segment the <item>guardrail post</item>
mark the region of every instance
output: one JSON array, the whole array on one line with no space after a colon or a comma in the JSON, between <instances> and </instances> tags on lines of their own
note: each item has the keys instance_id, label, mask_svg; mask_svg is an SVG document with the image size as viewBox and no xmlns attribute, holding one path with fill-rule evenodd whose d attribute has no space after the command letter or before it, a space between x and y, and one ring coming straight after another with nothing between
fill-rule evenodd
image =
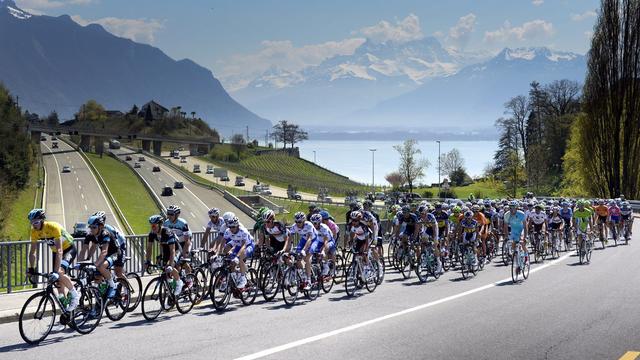
<instances>
[{"instance_id":1,"label":"guardrail post","mask_svg":"<svg viewBox=\"0 0 640 360\"><path fill-rule=\"evenodd\" d=\"M11 293L12 289L12 278L11 267L12 261L11 250L11 246L7 246L7 258L6 256L7 262L7 293Z\"/></svg>"}]
</instances>

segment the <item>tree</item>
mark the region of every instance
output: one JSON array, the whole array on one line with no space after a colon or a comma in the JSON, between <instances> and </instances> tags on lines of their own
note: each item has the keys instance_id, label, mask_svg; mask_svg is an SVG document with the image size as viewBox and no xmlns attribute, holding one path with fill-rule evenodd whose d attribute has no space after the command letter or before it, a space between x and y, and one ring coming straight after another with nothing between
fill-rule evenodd
<instances>
[{"instance_id":1,"label":"tree","mask_svg":"<svg viewBox=\"0 0 640 360\"><path fill-rule=\"evenodd\" d=\"M289 124L287 120L282 120L272 127L272 129L271 136L277 144L277 142L281 142L283 143L283 147L286 148L287 142L287 136L289 129L290 124Z\"/></svg>"},{"instance_id":2,"label":"tree","mask_svg":"<svg viewBox=\"0 0 640 360\"><path fill-rule=\"evenodd\" d=\"M616 197L622 193L629 198L640 198L640 81L638 77L640 70L640 0L602 0L592 39L591 48L588 54L587 75L583 91L583 109L587 121L580 121L578 132L584 134L588 131L590 136L580 136L580 166L584 168L585 183L593 184L594 195L601 197Z\"/></svg>"},{"instance_id":3,"label":"tree","mask_svg":"<svg viewBox=\"0 0 640 360\"><path fill-rule=\"evenodd\" d=\"M131 109L128 113L128 115L137 116L139 109L136 104L134 104Z\"/></svg>"},{"instance_id":4,"label":"tree","mask_svg":"<svg viewBox=\"0 0 640 360\"><path fill-rule=\"evenodd\" d=\"M529 102L525 96L519 95L509 100L505 105L505 114L511 115L510 120L510 125L515 136L519 136L517 143L522 149L526 160L526 156L528 152L526 138L526 126L528 115L529 117L530 106Z\"/></svg>"},{"instance_id":5,"label":"tree","mask_svg":"<svg viewBox=\"0 0 640 360\"><path fill-rule=\"evenodd\" d=\"M385 176L385 180L395 189L396 189L402 186L405 182L405 180L400 172L396 171L386 174Z\"/></svg>"},{"instance_id":6,"label":"tree","mask_svg":"<svg viewBox=\"0 0 640 360\"><path fill-rule=\"evenodd\" d=\"M424 173L430 164L426 158L418 158L422 151L416 147L418 143L415 139L408 139L401 145L394 145L394 149L400 154L400 162L398 171L404 178L409 187L409 191L413 192L413 184L424 176Z\"/></svg>"},{"instance_id":7,"label":"tree","mask_svg":"<svg viewBox=\"0 0 640 360\"><path fill-rule=\"evenodd\" d=\"M242 134L234 134L231 138L231 145L232 149L236 152L238 162L240 159L240 153L244 148L246 144L246 142Z\"/></svg>"},{"instance_id":8,"label":"tree","mask_svg":"<svg viewBox=\"0 0 640 360\"><path fill-rule=\"evenodd\" d=\"M308 139L308 133L300 128L298 125L291 123L286 120L280 120L277 124L273 126L271 136L276 142L282 142L285 149L287 144L291 144L291 149L297 143Z\"/></svg>"},{"instance_id":9,"label":"tree","mask_svg":"<svg viewBox=\"0 0 640 360\"><path fill-rule=\"evenodd\" d=\"M308 134L305 130L300 129L298 125L293 125L290 130L289 134L289 138L288 140L290 144L291 142L291 148L293 148L295 144L296 143L301 142L305 140L308 140Z\"/></svg>"},{"instance_id":10,"label":"tree","mask_svg":"<svg viewBox=\"0 0 640 360\"><path fill-rule=\"evenodd\" d=\"M460 152L455 148L450 151L451 152L441 154L440 159L440 173L445 174L451 178L453 172L461 170L464 172L464 160Z\"/></svg>"},{"instance_id":11,"label":"tree","mask_svg":"<svg viewBox=\"0 0 640 360\"><path fill-rule=\"evenodd\" d=\"M55 126L59 125L59 119L58 115L56 111L52 111L47 117L46 120L46 124L50 126Z\"/></svg>"},{"instance_id":12,"label":"tree","mask_svg":"<svg viewBox=\"0 0 640 360\"><path fill-rule=\"evenodd\" d=\"M452 171L449 175L450 180L454 185L458 186L462 186L466 183L470 182L471 179L463 167L458 167L456 170Z\"/></svg>"}]
</instances>

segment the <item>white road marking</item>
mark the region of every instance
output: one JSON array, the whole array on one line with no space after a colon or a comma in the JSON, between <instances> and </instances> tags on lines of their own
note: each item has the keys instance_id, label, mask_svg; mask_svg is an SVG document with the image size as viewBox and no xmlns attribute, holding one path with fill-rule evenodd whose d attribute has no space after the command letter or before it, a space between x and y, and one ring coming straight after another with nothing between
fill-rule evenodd
<instances>
[{"instance_id":1,"label":"white road marking","mask_svg":"<svg viewBox=\"0 0 640 360\"><path fill-rule=\"evenodd\" d=\"M63 191L60 173L60 168L57 160L51 149L45 144L43 144L51 153L56 165L58 175L60 190L61 203L63 227L66 228L66 221L64 211L64 202Z\"/></svg>"},{"instance_id":2,"label":"white road marking","mask_svg":"<svg viewBox=\"0 0 640 360\"><path fill-rule=\"evenodd\" d=\"M82 192L81 195L82 199L84 199L84 195Z\"/></svg>"},{"instance_id":3,"label":"white road marking","mask_svg":"<svg viewBox=\"0 0 640 360\"><path fill-rule=\"evenodd\" d=\"M79 184L78 187L81 191L82 187L81 184L80 186Z\"/></svg>"},{"instance_id":4,"label":"white road marking","mask_svg":"<svg viewBox=\"0 0 640 360\"><path fill-rule=\"evenodd\" d=\"M88 211L88 208L86 204L84 204L85 211Z\"/></svg>"},{"instance_id":5,"label":"white road marking","mask_svg":"<svg viewBox=\"0 0 640 360\"><path fill-rule=\"evenodd\" d=\"M355 324L306 338L302 339L237 358L234 360L248 360L257 359L320 340L364 327L370 325L390 319L411 313L464 297L475 293L483 291L504 283L511 282L511 278L508 278L463 292L410 308L366 321ZM530 270L530 274L556 264L571 256L574 252L570 252L555 260Z\"/></svg>"},{"instance_id":6,"label":"white road marking","mask_svg":"<svg viewBox=\"0 0 640 360\"><path fill-rule=\"evenodd\" d=\"M77 177L76 176L76 181L79 182L79 178Z\"/></svg>"},{"instance_id":7,"label":"white road marking","mask_svg":"<svg viewBox=\"0 0 640 360\"><path fill-rule=\"evenodd\" d=\"M185 203L182 201L179 202L184 206L185 206Z\"/></svg>"},{"instance_id":8,"label":"white road marking","mask_svg":"<svg viewBox=\"0 0 640 360\"><path fill-rule=\"evenodd\" d=\"M195 219L196 217L193 212L190 212L191 216Z\"/></svg>"}]
</instances>

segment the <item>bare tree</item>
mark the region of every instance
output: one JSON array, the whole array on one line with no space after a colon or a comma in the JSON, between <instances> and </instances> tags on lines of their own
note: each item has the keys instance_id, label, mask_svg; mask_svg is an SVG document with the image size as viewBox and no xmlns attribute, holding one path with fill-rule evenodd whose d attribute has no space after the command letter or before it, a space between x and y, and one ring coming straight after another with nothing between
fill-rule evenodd
<instances>
[{"instance_id":1,"label":"bare tree","mask_svg":"<svg viewBox=\"0 0 640 360\"><path fill-rule=\"evenodd\" d=\"M424 176L424 173L430 164L426 158L417 157L421 154L421 150L417 148L417 141L414 139L405 140L405 142L401 145L395 145L394 148L400 154L400 163L398 171L404 178L409 187L409 191L412 192L413 188L413 184Z\"/></svg>"},{"instance_id":2,"label":"bare tree","mask_svg":"<svg viewBox=\"0 0 640 360\"><path fill-rule=\"evenodd\" d=\"M240 160L240 153L244 148L246 144L246 142L243 135L241 134L234 134L231 138L231 146L232 148L236 153L238 161Z\"/></svg>"},{"instance_id":3,"label":"bare tree","mask_svg":"<svg viewBox=\"0 0 640 360\"><path fill-rule=\"evenodd\" d=\"M440 172L448 175L451 179L451 174L455 171L464 170L464 160L460 152L455 148L450 151L451 152L441 154L440 159L440 165L441 167Z\"/></svg>"},{"instance_id":4,"label":"bare tree","mask_svg":"<svg viewBox=\"0 0 640 360\"><path fill-rule=\"evenodd\" d=\"M519 137L519 144L521 145L526 158L528 151L526 144L526 125L530 110L530 105L528 100L524 95L519 95L509 100L505 105L505 114L506 114L511 116L512 126Z\"/></svg>"},{"instance_id":5,"label":"bare tree","mask_svg":"<svg viewBox=\"0 0 640 360\"><path fill-rule=\"evenodd\" d=\"M386 174L385 176L385 180L391 184L393 188L398 188L402 186L405 182L405 180L403 176L400 172L396 171Z\"/></svg>"},{"instance_id":6,"label":"bare tree","mask_svg":"<svg viewBox=\"0 0 640 360\"><path fill-rule=\"evenodd\" d=\"M580 86L577 82L566 79L561 80L557 80L546 86L544 88L547 100L545 106L548 113L553 116L558 117L564 116L564 115L577 112L580 106L579 101Z\"/></svg>"}]
</instances>

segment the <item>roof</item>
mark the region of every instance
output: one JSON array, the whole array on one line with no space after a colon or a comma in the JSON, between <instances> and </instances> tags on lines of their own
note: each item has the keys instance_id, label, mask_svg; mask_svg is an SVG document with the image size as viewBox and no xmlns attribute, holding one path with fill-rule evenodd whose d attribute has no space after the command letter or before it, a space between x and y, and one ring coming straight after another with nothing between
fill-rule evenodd
<instances>
[{"instance_id":1,"label":"roof","mask_svg":"<svg viewBox=\"0 0 640 360\"><path fill-rule=\"evenodd\" d=\"M142 106L140 110L139 115L146 118L148 113L152 119L158 119L163 118L165 114L169 112L169 110L161 105L152 100Z\"/></svg>"}]
</instances>

